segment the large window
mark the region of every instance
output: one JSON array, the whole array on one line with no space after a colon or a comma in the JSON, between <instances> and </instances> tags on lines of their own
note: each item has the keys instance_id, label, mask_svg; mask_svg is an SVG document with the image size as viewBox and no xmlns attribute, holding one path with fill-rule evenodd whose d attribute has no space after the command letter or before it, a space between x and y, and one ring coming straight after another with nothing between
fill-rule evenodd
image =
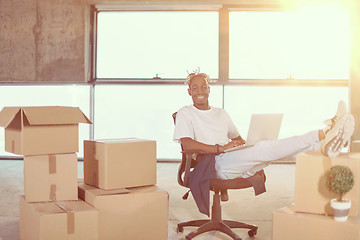
<instances>
[{"instance_id":1,"label":"large window","mask_svg":"<svg viewBox=\"0 0 360 240\"><path fill-rule=\"evenodd\" d=\"M153 140L157 141L157 159L177 159L181 157L179 144L172 142L174 125L171 115L174 111L178 111L182 106L191 104L191 98L187 92L187 86L183 85L113 84L102 84L94 86L94 91L90 92L90 86L67 85L63 86L0 86L0 109L5 106L34 106L49 105L78 106L90 119L90 93L94 93L94 139L130 138L134 137ZM246 139L251 113L275 113L280 112L285 113L280 133L280 138L302 134L311 130L324 128L323 120L332 117L335 113L338 100L345 100L348 104L348 87L270 86L264 86L220 85L210 85L211 91L209 102L212 106L224 107L230 115L242 136ZM80 124L79 133L79 157L83 157L83 140L90 139L88 124ZM0 156L14 156L4 151L4 129L0 127Z\"/></svg>"},{"instance_id":2,"label":"large window","mask_svg":"<svg viewBox=\"0 0 360 240\"><path fill-rule=\"evenodd\" d=\"M153 12L144 11L140 12L99 12L98 17L97 52L97 78L156 78L184 78L186 71L191 71L199 67L214 78L218 78L218 13L210 11L203 12L191 11L170 11L166 12L162 11Z\"/></svg>"},{"instance_id":3,"label":"large window","mask_svg":"<svg viewBox=\"0 0 360 240\"><path fill-rule=\"evenodd\" d=\"M326 80L329 84L333 80L340 80L345 82L349 79L350 57L350 23L348 11L343 8L329 6L271 10L264 9L247 11L240 8L225 6L214 11L98 11L95 25L97 30L95 80L110 79L132 81L139 80L184 79L187 71L191 71L197 68L224 83L230 80L247 80L252 79L275 80L279 81L296 79L311 80Z\"/></svg>"},{"instance_id":4,"label":"large window","mask_svg":"<svg viewBox=\"0 0 360 240\"><path fill-rule=\"evenodd\" d=\"M304 133L310 130L324 127L321 121L332 116L340 99L348 101L348 86L350 63L350 26L348 13L342 8L321 7L282 9L245 9L235 6L218 5L211 10L207 9L201 10L201 5L191 10L178 9L172 5L169 11L166 7L136 10L136 6L121 6L116 10L97 8L94 24L96 45L94 49L93 78L95 84L94 139L105 138L136 137L157 140L157 158L162 159L179 159L179 146L172 142L173 126L171 114L182 106L192 103L183 85L157 84L153 85L145 83L181 83L185 78L187 73L199 68L218 83L211 86L210 105L223 107L228 111L242 135L246 136L251 113L282 112L284 116L280 137L287 137Z\"/></svg>"},{"instance_id":5,"label":"large window","mask_svg":"<svg viewBox=\"0 0 360 240\"><path fill-rule=\"evenodd\" d=\"M230 38L230 58L229 62L230 68L229 75L231 79L285 79L289 78L302 79L349 79L350 53L350 28L349 17L347 13L338 9L332 9L323 8L319 9L309 9L300 11L274 12L254 12L236 11L230 12L229 34Z\"/></svg>"}]
</instances>

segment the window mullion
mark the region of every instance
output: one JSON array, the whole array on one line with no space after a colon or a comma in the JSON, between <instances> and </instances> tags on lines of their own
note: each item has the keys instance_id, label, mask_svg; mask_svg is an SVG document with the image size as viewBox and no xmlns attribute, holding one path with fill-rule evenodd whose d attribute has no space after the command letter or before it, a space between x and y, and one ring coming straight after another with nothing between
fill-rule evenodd
<instances>
[{"instance_id":1,"label":"window mullion","mask_svg":"<svg viewBox=\"0 0 360 240\"><path fill-rule=\"evenodd\" d=\"M229 10L226 8L221 8L219 11L219 82L222 83L228 82L229 78Z\"/></svg>"}]
</instances>

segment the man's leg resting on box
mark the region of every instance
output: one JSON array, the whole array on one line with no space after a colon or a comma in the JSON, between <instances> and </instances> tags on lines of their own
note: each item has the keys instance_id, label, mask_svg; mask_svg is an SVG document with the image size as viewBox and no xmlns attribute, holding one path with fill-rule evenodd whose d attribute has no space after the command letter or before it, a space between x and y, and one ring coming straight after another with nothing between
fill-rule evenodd
<instances>
[{"instance_id":1,"label":"man's leg resting on box","mask_svg":"<svg viewBox=\"0 0 360 240\"><path fill-rule=\"evenodd\" d=\"M217 156L215 165L217 172L219 178L226 179L231 179L239 177L250 177L257 171L265 167L272 161L274 161L289 157L294 157L300 153L311 150L321 150L323 154L332 157L336 157L347 144L354 130L355 126L354 118L351 114L338 109L338 112L332 120L328 129L322 130L312 131L306 134L278 140L264 141L259 142L252 147L231 152L223 153Z\"/></svg>"},{"instance_id":2,"label":"man's leg resting on box","mask_svg":"<svg viewBox=\"0 0 360 240\"><path fill-rule=\"evenodd\" d=\"M259 142L252 147L221 154L216 157L216 169L219 177L225 179L230 179L240 177L250 177L257 171L268 165L272 161L278 160L292 156L293 157L300 153L311 150L320 150L321 143L319 136L318 131L312 131L303 135L286 138L278 140L265 140Z\"/></svg>"}]
</instances>

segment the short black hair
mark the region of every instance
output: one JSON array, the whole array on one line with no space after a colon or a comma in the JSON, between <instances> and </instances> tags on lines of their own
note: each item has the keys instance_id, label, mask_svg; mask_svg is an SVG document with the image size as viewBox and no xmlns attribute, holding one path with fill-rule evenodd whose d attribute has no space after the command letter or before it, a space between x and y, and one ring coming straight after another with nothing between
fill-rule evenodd
<instances>
[{"instance_id":1,"label":"short black hair","mask_svg":"<svg viewBox=\"0 0 360 240\"><path fill-rule=\"evenodd\" d=\"M208 83L210 82L210 78L209 75L208 75L204 73L200 73L200 69L198 69L191 73L190 72L186 78L185 83L186 85L190 85L192 79L199 76L200 77L204 78L204 80Z\"/></svg>"}]
</instances>

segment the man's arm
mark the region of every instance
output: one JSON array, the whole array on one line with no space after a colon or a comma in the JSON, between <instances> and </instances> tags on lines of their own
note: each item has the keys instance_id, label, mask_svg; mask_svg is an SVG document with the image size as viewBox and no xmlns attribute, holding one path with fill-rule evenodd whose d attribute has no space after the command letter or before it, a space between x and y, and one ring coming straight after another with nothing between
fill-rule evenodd
<instances>
[{"instance_id":1,"label":"man's arm","mask_svg":"<svg viewBox=\"0 0 360 240\"><path fill-rule=\"evenodd\" d=\"M217 153L217 146L215 145L210 145L202 143L192 139L193 138L184 137L186 138L181 138L180 140L183 147L184 151L194 151L200 153ZM220 152L220 149L219 150Z\"/></svg>"},{"instance_id":2,"label":"man's arm","mask_svg":"<svg viewBox=\"0 0 360 240\"><path fill-rule=\"evenodd\" d=\"M187 137L183 138L180 139L181 143L183 147L184 151L195 151L199 153L207 153L212 154L221 153L230 148L241 145L245 143L245 142L240 136L236 138L235 138L230 142L224 146L210 145L202 143ZM219 148L219 153L218 151Z\"/></svg>"}]
</instances>

